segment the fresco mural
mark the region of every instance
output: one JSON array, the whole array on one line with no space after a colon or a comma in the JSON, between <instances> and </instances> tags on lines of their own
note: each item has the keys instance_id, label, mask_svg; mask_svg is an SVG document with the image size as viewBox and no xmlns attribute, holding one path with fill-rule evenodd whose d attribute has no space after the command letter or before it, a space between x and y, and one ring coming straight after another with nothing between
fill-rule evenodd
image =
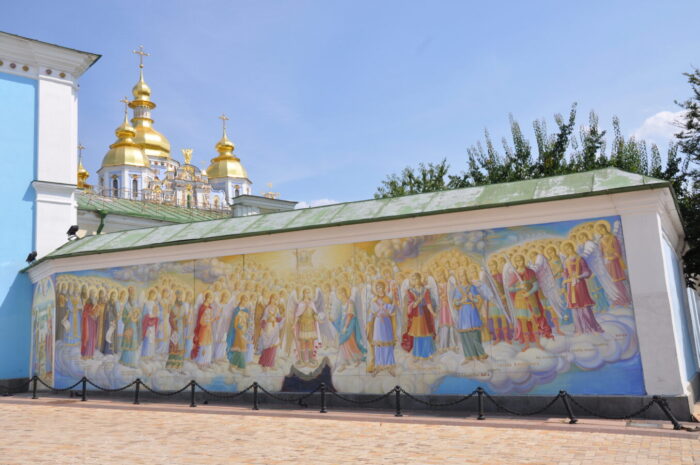
<instances>
[{"instance_id":1,"label":"fresco mural","mask_svg":"<svg viewBox=\"0 0 700 465\"><path fill-rule=\"evenodd\" d=\"M103 387L120 387L138 377L156 389L177 389L194 378L210 390L235 391L257 381L269 390L296 389L293 380L316 381L322 373L337 391L352 393L383 393L398 384L415 394L463 394L480 385L498 394L556 394L560 389L585 394L645 394L624 250L624 240L619 216L593 219L406 238L58 274L55 278L58 304L56 354L56 385L68 386L84 375ZM48 342L36 349L47 354L53 349ZM35 321L41 321L42 310L35 303Z\"/></svg>"},{"instance_id":2,"label":"fresco mural","mask_svg":"<svg viewBox=\"0 0 700 465\"><path fill-rule=\"evenodd\" d=\"M54 349L54 317L56 305L56 294L51 277L43 279L36 283L33 296L32 317L32 359L31 373L38 376L48 384L53 383L54 361L53 355Z\"/></svg>"}]
</instances>

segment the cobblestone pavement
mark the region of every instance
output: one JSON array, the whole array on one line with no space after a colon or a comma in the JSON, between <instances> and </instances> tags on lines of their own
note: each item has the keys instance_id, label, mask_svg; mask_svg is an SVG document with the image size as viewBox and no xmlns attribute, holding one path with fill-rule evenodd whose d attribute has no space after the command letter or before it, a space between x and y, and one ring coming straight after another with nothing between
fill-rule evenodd
<instances>
[{"instance_id":1,"label":"cobblestone pavement","mask_svg":"<svg viewBox=\"0 0 700 465\"><path fill-rule=\"evenodd\" d=\"M324 415L312 412L273 410L253 411L239 407L203 406L192 409L185 406L155 404L134 406L124 401L93 400L83 403L72 399L7 397L0 400L0 464L382 464L570 464L656 464L663 465L700 463L700 441L697 433L671 431L652 422L630 426L622 422L583 420L577 425L564 424L561 418L530 420L495 418L481 422L471 419L408 416L398 419L383 413L343 412Z\"/></svg>"}]
</instances>

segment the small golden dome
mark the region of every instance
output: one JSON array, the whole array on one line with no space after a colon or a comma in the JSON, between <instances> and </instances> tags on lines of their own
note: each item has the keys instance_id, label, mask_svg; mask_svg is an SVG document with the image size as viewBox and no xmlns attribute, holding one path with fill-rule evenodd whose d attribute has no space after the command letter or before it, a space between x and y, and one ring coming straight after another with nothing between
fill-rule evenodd
<instances>
[{"instance_id":1,"label":"small golden dome","mask_svg":"<svg viewBox=\"0 0 700 465\"><path fill-rule=\"evenodd\" d=\"M139 80L133 88L132 93L136 101L137 100L141 100L150 101L151 91L150 87L145 83L143 76L143 70L140 70L140 76Z\"/></svg>"},{"instance_id":2,"label":"small golden dome","mask_svg":"<svg viewBox=\"0 0 700 465\"><path fill-rule=\"evenodd\" d=\"M110 147L102 162L102 167L128 165L132 166L145 167L151 166L141 147L134 141L136 133L133 127L130 125L125 111L123 123L117 128L115 132L117 139Z\"/></svg>"},{"instance_id":3,"label":"small golden dome","mask_svg":"<svg viewBox=\"0 0 700 465\"><path fill-rule=\"evenodd\" d=\"M205 170L209 179L224 178L248 178L247 172L241 163L239 158L233 153L235 147L232 141L229 140L224 129L222 137L216 145L219 156L211 160L211 165Z\"/></svg>"},{"instance_id":4,"label":"small golden dome","mask_svg":"<svg viewBox=\"0 0 700 465\"><path fill-rule=\"evenodd\" d=\"M79 189L83 189L87 187L86 182L90 175L83 165L82 158L80 158L77 173L77 186Z\"/></svg>"}]
</instances>

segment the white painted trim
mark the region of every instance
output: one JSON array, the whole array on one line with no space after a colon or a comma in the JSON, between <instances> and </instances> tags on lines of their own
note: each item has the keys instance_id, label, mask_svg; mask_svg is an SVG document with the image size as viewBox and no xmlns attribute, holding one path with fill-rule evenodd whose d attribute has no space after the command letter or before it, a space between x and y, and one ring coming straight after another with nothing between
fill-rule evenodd
<instances>
[{"instance_id":1,"label":"white painted trim","mask_svg":"<svg viewBox=\"0 0 700 465\"><path fill-rule=\"evenodd\" d=\"M37 78L40 74L44 74L46 69L51 69L58 77L62 71L66 73L65 80L74 83L100 56L96 54L79 51L10 34L0 32L0 60L5 62L0 71L28 77ZM30 70L25 72L21 69L24 65L29 66ZM14 70L9 67L10 62L18 65Z\"/></svg>"}]
</instances>

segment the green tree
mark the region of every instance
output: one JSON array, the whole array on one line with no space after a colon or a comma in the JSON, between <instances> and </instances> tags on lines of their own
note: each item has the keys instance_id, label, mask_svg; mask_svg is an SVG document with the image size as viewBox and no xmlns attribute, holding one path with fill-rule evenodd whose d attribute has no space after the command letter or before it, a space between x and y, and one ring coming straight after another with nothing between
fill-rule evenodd
<instances>
[{"instance_id":1,"label":"green tree","mask_svg":"<svg viewBox=\"0 0 700 465\"><path fill-rule=\"evenodd\" d=\"M683 256L686 276L691 285L700 273L700 193L700 175L695 165L700 162L700 70L687 74L694 96L678 104L686 110L682 130L677 136L677 143L670 144L664 164L659 148L654 144L648 145L645 141L623 135L619 119L615 116L612 121L612 137L610 152L606 154L607 132L601 129L596 112L590 112L587 125L580 128L577 139L575 135L577 104L572 104L567 119L559 114L553 116L558 130L553 134L548 134L546 121L542 119L533 122L537 155L533 158L532 145L523 134L519 123L509 114L510 140L502 138L503 153L498 150L487 129L482 140L467 149L466 169L459 173L451 173L445 159L436 164L421 164L415 169L407 167L398 175L388 175L375 194L375 198L391 197L414 193L539 178L547 176L567 174L607 167L612 167L669 181L675 194L684 223L689 249Z\"/></svg>"}]
</instances>

